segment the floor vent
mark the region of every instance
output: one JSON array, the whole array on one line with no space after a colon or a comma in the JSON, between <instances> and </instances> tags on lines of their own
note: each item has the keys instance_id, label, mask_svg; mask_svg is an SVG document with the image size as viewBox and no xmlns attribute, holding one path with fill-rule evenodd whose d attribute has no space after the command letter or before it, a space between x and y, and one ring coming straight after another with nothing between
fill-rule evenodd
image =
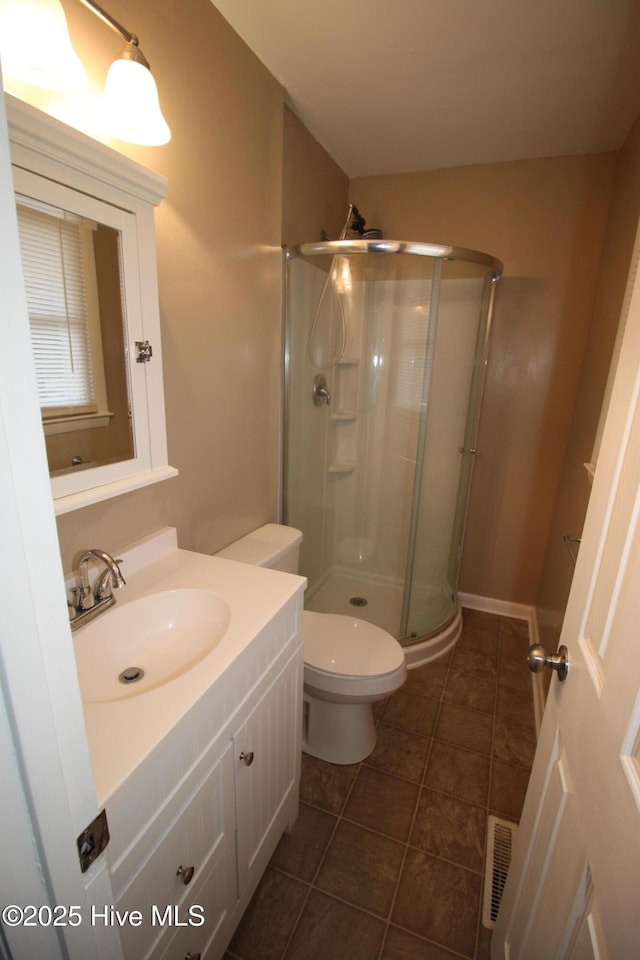
<instances>
[{"instance_id":1,"label":"floor vent","mask_svg":"<svg viewBox=\"0 0 640 960\"><path fill-rule=\"evenodd\" d=\"M489 815L488 823L487 847L485 865L485 875L482 925L491 930L495 927L503 892L507 877L518 825Z\"/></svg>"}]
</instances>

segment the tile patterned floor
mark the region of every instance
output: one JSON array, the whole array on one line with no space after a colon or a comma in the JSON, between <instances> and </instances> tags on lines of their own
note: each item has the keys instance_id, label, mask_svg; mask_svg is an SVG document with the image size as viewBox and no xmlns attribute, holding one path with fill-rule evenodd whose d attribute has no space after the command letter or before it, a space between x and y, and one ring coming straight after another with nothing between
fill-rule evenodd
<instances>
[{"instance_id":1,"label":"tile patterned floor","mask_svg":"<svg viewBox=\"0 0 640 960\"><path fill-rule=\"evenodd\" d=\"M291 833L282 839L230 945L225 960L450 960L456 958L488 959L491 933L481 925L484 847L488 813L518 821L536 747L530 674L525 665L528 638L526 622L465 610L463 634L453 653L431 665L411 671L403 689L377 707L378 740L374 753L361 764L337 767L303 755L300 814Z\"/></svg>"}]
</instances>

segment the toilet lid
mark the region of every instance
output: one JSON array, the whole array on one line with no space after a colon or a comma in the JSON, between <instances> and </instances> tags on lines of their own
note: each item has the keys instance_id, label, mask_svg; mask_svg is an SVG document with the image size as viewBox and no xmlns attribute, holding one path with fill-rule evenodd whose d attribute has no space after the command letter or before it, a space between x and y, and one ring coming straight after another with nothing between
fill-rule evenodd
<instances>
[{"instance_id":1,"label":"toilet lid","mask_svg":"<svg viewBox=\"0 0 640 960\"><path fill-rule=\"evenodd\" d=\"M357 676L375 676L393 672L403 664L405 659L401 646L390 634L371 623L344 615L303 611L304 660L306 664L326 672Z\"/></svg>"}]
</instances>

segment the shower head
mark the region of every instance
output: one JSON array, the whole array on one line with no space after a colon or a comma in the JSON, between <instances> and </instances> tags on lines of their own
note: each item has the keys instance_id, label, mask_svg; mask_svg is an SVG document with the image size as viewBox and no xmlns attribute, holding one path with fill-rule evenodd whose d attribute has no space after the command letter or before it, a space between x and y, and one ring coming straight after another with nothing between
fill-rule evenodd
<instances>
[{"instance_id":1,"label":"shower head","mask_svg":"<svg viewBox=\"0 0 640 960\"><path fill-rule=\"evenodd\" d=\"M359 238L377 240L383 237L382 231L378 228L367 228L365 219L360 213L356 206L351 204L347 227L346 237L353 239Z\"/></svg>"},{"instance_id":2,"label":"shower head","mask_svg":"<svg viewBox=\"0 0 640 960\"><path fill-rule=\"evenodd\" d=\"M366 221L355 205L349 203L347 215L345 223L339 238L340 240L351 239L382 239L383 235L381 230L377 228L366 229ZM330 239L323 230L321 240Z\"/></svg>"},{"instance_id":3,"label":"shower head","mask_svg":"<svg viewBox=\"0 0 640 960\"><path fill-rule=\"evenodd\" d=\"M351 232L362 236L364 232L366 221L359 212L357 206L352 206L350 222L349 228Z\"/></svg>"}]
</instances>

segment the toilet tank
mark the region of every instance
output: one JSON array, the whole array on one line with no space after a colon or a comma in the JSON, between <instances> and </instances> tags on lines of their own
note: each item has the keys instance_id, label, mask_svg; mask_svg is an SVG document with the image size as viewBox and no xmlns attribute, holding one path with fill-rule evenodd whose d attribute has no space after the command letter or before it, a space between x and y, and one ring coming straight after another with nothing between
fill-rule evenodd
<instances>
[{"instance_id":1,"label":"toilet tank","mask_svg":"<svg viewBox=\"0 0 640 960\"><path fill-rule=\"evenodd\" d=\"M298 573L299 556L302 534L299 530L284 525L270 523L262 526L234 542L215 554L217 557L292 573Z\"/></svg>"}]
</instances>

